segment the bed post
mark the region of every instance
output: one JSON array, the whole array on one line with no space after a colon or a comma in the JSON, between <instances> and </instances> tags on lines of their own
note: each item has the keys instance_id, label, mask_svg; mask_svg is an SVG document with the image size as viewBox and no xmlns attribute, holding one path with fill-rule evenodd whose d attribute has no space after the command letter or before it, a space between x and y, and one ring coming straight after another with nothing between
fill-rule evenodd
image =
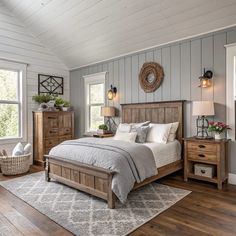
<instances>
[{"instance_id":1,"label":"bed post","mask_svg":"<svg viewBox=\"0 0 236 236\"><path fill-rule=\"evenodd\" d=\"M48 182L50 182L49 172L50 170L49 159L46 155L45 166L45 180Z\"/></svg>"},{"instance_id":2,"label":"bed post","mask_svg":"<svg viewBox=\"0 0 236 236\"><path fill-rule=\"evenodd\" d=\"M115 202L116 198L115 195L112 190L112 180L113 174L109 174L108 179L108 191L107 195L108 199L107 198L108 206L110 209L114 209L115 207Z\"/></svg>"}]
</instances>

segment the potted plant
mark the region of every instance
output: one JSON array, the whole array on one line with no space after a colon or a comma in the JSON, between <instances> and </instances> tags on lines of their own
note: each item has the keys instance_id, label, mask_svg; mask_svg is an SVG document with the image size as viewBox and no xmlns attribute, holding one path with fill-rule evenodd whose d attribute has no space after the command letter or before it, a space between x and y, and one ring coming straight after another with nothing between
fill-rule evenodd
<instances>
[{"instance_id":1,"label":"potted plant","mask_svg":"<svg viewBox=\"0 0 236 236\"><path fill-rule=\"evenodd\" d=\"M70 103L68 101L64 101L62 108L63 111L68 111L70 108Z\"/></svg>"},{"instance_id":2,"label":"potted plant","mask_svg":"<svg viewBox=\"0 0 236 236\"><path fill-rule=\"evenodd\" d=\"M214 132L215 136L215 139L221 139L225 138L225 131L228 129L230 129L228 125L227 125L222 122L209 122L209 124L208 131L213 132Z\"/></svg>"},{"instance_id":3,"label":"potted plant","mask_svg":"<svg viewBox=\"0 0 236 236\"><path fill-rule=\"evenodd\" d=\"M61 110L62 110L63 105L65 102L62 98L58 97L55 97L55 106Z\"/></svg>"},{"instance_id":4,"label":"potted plant","mask_svg":"<svg viewBox=\"0 0 236 236\"><path fill-rule=\"evenodd\" d=\"M41 95L35 95L32 97L32 101L33 100L39 104L43 103L47 103L52 100L56 100L55 99L52 95L48 94L43 94Z\"/></svg>"},{"instance_id":5,"label":"potted plant","mask_svg":"<svg viewBox=\"0 0 236 236\"><path fill-rule=\"evenodd\" d=\"M49 94L44 94L40 95L34 95L32 98L32 100L39 104L39 106L38 110L43 111L50 109L53 109L54 107L55 101L55 97Z\"/></svg>"},{"instance_id":6,"label":"potted plant","mask_svg":"<svg viewBox=\"0 0 236 236\"><path fill-rule=\"evenodd\" d=\"M105 134L109 132L108 129L107 125L103 124L99 125L98 128L97 133L100 134Z\"/></svg>"}]
</instances>

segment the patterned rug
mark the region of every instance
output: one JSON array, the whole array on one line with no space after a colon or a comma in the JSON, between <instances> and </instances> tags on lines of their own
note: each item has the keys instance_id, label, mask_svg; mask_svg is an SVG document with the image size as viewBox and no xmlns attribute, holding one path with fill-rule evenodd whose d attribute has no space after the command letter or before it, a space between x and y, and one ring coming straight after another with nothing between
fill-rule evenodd
<instances>
[{"instance_id":1,"label":"patterned rug","mask_svg":"<svg viewBox=\"0 0 236 236\"><path fill-rule=\"evenodd\" d=\"M155 183L150 184L130 193L125 206L118 202L116 204L116 209L108 209L105 201L55 182L46 182L44 178L44 172L40 172L10 180L0 182L2 186L27 203L60 225L76 235L83 236L97 236L126 235L133 231L159 214L176 203L191 192Z\"/></svg>"}]
</instances>

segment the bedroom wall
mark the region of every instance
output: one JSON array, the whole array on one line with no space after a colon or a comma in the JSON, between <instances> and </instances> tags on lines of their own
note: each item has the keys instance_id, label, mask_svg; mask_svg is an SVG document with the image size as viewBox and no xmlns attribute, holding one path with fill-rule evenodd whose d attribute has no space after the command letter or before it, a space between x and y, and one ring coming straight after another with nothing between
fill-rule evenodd
<instances>
[{"instance_id":1,"label":"bedroom wall","mask_svg":"<svg viewBox=\"0 0 236 236\"><path fill-rule=\"evenodd\" d=\"M84 89L82 76L98 72L108 71L106 83L106 91L111 84L117 87L118 91L118 95L114 101L108 101L108 105L113 105L119 109L121 103L149 102L158 101L178 100L180 99L187 100L186 104L185 121L185 136L191 136L195 134L195 119L191 114L191 101L198 100L213 100L216 104L216 115L213 119L224 121L226 120L226 77L226 51L224 45L236 42L236 28L230 28L228 29L167 45L105 62L78 69L70 72L71 90L71 102L75 109L75 118L76 136L81 137L84 132ZM155 61L160 63L164 68L165 77L163 83L159 89L153 93L145 94L139 86L138 75L141 67L145 61ZM199 82L198 77L202 74L204 67L212 70L214 74L212 87L203 89L198 87ZM236 173L236 162L233 157L230 160L230 173ZM115 120L119 121L119 118Z\"/></svg>"},{"instance_id":2,"label":"bedroom wall","mask_svg":"<svg viewBox=\"0 0 236 236\"><path fill-rule=\"evenodd\" d=\"M65 65L60 62L58 58L57 58L40 43L36 38L32 36L13 14L0 2L0 59L5 59L22 62L24 63L28 63L27 70L27 99L28 115L27 119L28 133L28 141L32 143L32 111L37 109L38 105L32 101L32 96L38 93L38 73L62 76L64 77L64 98L69 100L69 72ZM4 148L10 151L10 150L14 144L11 143L2 145L0 144L0 149Z\"/></svg>"}]
</instances>

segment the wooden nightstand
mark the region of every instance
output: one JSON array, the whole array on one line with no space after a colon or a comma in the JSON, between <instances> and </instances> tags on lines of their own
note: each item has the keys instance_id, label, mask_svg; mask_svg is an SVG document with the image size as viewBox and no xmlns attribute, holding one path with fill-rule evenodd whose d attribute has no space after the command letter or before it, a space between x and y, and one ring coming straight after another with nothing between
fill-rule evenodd
<instances>
[{"instance_id":1,"label":"wooden nightstand","mask_svg":"<svg viewBox=\"0 0 236 236\"><path fill-rule=\"evenodd\" d=\"M218 140L213 139L205 140L197 139L193 137L184 139L184 180L188 182L188 178L196 179L216 183L218 187L218 189L222 189L223 182L228 180L228 144L230 140L226 139ZM212 178L204 176L196 175L194 173L194 164L206 164L214 168L214 174Z\"/></svg>"},{"instance_id":2,"label":"wooden nightstand","mask_svg":"<svg viewBox=\"0 0 236 236\"><path fill-rule=\"evenodd\" d=\"M94 134L93 137L100 138L105 138L112 137L115 135L112 133L110 134Z\"/></svg>"}]
</instances>

